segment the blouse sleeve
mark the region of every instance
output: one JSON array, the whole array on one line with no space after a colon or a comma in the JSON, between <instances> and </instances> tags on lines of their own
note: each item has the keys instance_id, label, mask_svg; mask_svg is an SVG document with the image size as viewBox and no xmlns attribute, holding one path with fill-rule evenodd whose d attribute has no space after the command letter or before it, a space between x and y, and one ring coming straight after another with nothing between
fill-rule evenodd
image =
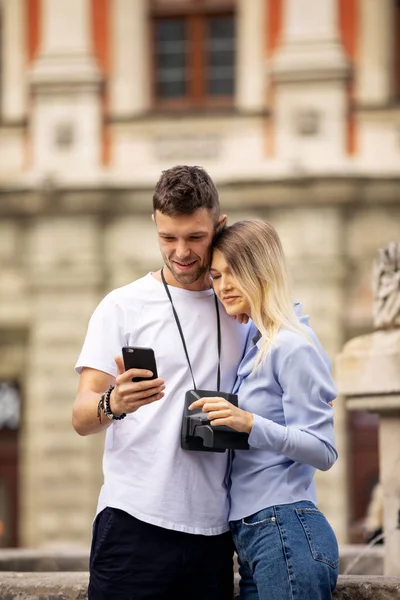
<instances>
[{"instance_id":1,"label":"blouse sleeve","mask_svg":"<svg viewBox=\"0 0 400 600\"><path fill-rule=\"evenodd\" d=\"M269 449L285 456L292 460L307 464L323 471L329 470L338 457L335 445L333 423L333 409L329 404L336 396L335 386L332 380L328 366L317 349L311 344L305 342L289 351L277 367L276 376L282 390L282 402L286 426L274 422L258 415L254 415L254 422L249 438L250 446L261 449Z\"/></svg>"}]
</instances>

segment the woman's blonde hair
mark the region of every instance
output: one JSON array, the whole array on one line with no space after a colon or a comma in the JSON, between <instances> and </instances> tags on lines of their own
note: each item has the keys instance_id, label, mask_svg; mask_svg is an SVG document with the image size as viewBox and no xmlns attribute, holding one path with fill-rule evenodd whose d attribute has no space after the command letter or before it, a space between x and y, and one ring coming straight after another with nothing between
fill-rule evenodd
<instances>
[{"instance_id":1,"label":"woman's blonde hair","mask_svg":"<svg viewBox=\"0 0 400 600\"><path fill-rule=\"evenodd\" d=\"M237 279L249 302L251 309L251 317L262 336L262 343L256 359L255 367L267 356L274 344L277 333L283 327L302 334L308 339L308 337L294 312L294 307L290 279L282 246L277 232L270 223L257 219L250 219L236 222L219 233L214 240L213 247L221 252L233 274Z\"/></svg>"}]
</instances>

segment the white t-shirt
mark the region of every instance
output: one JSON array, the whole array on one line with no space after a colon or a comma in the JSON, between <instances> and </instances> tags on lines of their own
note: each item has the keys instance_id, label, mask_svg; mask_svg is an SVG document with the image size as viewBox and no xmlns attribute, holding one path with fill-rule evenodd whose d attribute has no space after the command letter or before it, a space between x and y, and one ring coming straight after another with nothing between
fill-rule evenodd
<instances>
[{"instance_id":1,"label":"white t-shirt","mask_svg":"<svg viewBox=\"0 0 400 600\"><path fill-rule=\"evenodd\" d=\"M162 283L150 274L107 295L101 302L91 317L84 345L76 365L78 374L84 366L116 375L115 355L121 355L122 346L134 345L153 348L157 363L158 375L165 380L166 387L164 399L142 407L122 420L116 421L107 429L103 461L104 481L100 494L97 513L107 506L123 510L145 522L169 529L196 534L215 535L228 530L228 504L226 484L227 453L213 453L182 450L180 446L181 425L185 392L193 388L193 384L171 305ZM191 291L168 286L183 330L197 388L215 390L217 385L217 320L213 290ZM243 355L249 327L230 319L220 304L222 344L221 355L221 391L231 392L235 381L237 369Z\"/></svg>"}]
</instances>

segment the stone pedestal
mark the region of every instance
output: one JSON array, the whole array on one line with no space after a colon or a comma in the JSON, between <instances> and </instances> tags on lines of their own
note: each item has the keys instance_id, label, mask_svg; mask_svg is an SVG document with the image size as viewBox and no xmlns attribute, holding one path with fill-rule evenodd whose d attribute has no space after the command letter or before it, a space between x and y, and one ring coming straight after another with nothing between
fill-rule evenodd
<instances>
[{"instance_id":1,"label":"stone pedestal","mask_svg":"<svg viewBox=\"0 0 400 600\"><path fill-rule=\"evenodd\" d=\"M347 343L337 360L337 381L340 393L345 397L347 410L365 410L378 413L380 418L379 433L379 454L380 480L383 487L383 502L385 543L384 574L400 576L400 461L400 329L380 331L356 338Z\"/></svg>"}]
</instances>

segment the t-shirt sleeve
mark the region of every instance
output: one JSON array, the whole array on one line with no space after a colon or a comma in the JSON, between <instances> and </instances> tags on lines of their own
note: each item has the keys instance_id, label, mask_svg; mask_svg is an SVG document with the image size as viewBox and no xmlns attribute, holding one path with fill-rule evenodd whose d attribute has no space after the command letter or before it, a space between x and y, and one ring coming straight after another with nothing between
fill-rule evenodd
<instances>
[{"instance_id":1,"label":"t-shirt sleeve","mask_svg":"<svg viewBox=\"0 0 400 600\"><path fill-rule=\"evenodd\" d=\"M114 357L122 353L121 347L125 345L124 336L124 322L122 310L115 301L111 293L100 302L95 310L89 322L87 333L84 343L75 367L76 372L80 374L83 367L87 367L99 370L109 374L115 377L117 372Z\"/></svg>"}]
</instances>

